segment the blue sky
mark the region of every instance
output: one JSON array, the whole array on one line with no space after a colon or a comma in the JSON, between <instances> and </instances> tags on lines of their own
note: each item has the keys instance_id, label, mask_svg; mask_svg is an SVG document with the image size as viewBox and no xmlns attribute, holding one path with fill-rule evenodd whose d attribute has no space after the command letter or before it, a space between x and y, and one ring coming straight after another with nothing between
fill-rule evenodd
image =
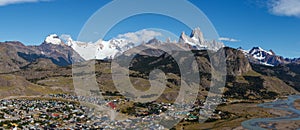
<instances>
[{"instance_id":1,"label":"blue sky","mask_svg":"<svg viewBox=\"0 0 300 130\"><path fill-rule=\"evenodd\" d=\"M189 0L205 13L212 23L221 37L229 41L224 41L226 45L233 47L242 47L245 49L249 49L254 46L260 46L268 50L271 49L280 55L287 57L300 57L300 26L300 0L213 0ZM46 36L53 33L59 34L70 34L75 40L81 29L90 16L110 1L108 0L19 0L0 0L0 41L4 41L15 40L20 41L27 45L36 45L41 44ZM117 25L115 29L109 32L106 38L108 39L114 37L121 33L134 32L146 28L161 28L169 31L178 36L183 31L189 34L191 30L177 21L172 19L159 16L144 15L129 19ZM167 10L169 5L165 5ZM183 13L189 14L183 10Z\"/></svg>"}]
</instances>

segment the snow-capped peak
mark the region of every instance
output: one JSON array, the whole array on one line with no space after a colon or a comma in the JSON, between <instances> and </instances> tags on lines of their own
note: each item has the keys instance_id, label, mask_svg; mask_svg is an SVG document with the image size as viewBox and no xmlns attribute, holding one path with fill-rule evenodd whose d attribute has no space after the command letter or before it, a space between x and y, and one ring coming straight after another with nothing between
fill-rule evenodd
<instances>
[{"instance_id":1,"label":"snow-capped peak","mask_svg":"<svg viewBox=\"0 0 300 130\"><path fill-rule=\"evenodd\" d=\"M62 40L61 40L57 34L52 34L48 36L47 36L45 40L45 43L59 45L63 44Z\"/></svg>"},{"instance_id":2,"label":"snow-capped peak","mask_svg":"<svg viewBox=\"0 0 300 130\"><path fill-rule=\"evenodd\" d=\"M249 53L252 55L256 55L261 54L259 55L264 55L268 54L269 55L273 55L273 52L267 51L263 49L260 47L253 47L250 51L249 49Z\"/></svg>"},{"instance_id":3,"label":"snow-capped peak","mask_svg":"<svg viewBox=\"0 0 300 130\"><path fill-rule=\"evenodd\" d=\"M241 48L237 48L244 53L246 57L248 57L250 62L263 65L270 66L275 66L277 65L285 62L284 59L281 58L275 54L272 50L268 51L267 51L260 47L253 47L252 49L248 50L244 50Z\"/></svg>"},{"instance_id":4,"label":"snow-capped peak","mask_svg":"<svg viewBox=\"0 0 300 130\"><path fill-rule=\"evenodd\" d=\"M190 36L187 36L183 31L182 33L179 40L179 43L186 44L190 46L194 49L201 50L207 50L205 49L216 51L225 46L224 45L224 44L220 42L216 41L206 41L204 37L202 32L201 32L200 28L194 28Z\"/></svg>"},{"instance_id":5,"label":"snow-capped peak","mask_svg":"<svg viewBox=\"0 0 300 130\"><path fill-rule=\"evenodd\" d=\"M46 38L45 43L51 44L62 45L66 45L74 49L80 56L86 60L97 59L111 59L140 44L140 43L136 42L136 37L131 38L132 33L128 33L125 35L119 35L118 37L111 39L107 41L101 40L101 39L96 42L92 43L88 43L79 41L74 41L70 35L63 35L59 36L55 34L50 35ZM217 41L205 41L203 34L199 28L195 28L192 32L189 37L183 32L180 37L179 42L184 44L178 44L189 48L199 50L207 49L216 51L220 49L220 48L225 46L223 44ZM153 36L153 32L149 31L138 31L136 36L144 41L145 45L160 45L166 43L161 41L157 39ZM147 40L145 40L145 35L149 33L155 38L151 39L148 39L149 36L146 37ZM172 42L168 38L167 43Z\"/></svg>"},{"instance_id":6,"label":"snow-capped peak","mask_svg":"<svg viewBox=\"0 0 300 130\"><path fill-rule=\"evenodd\" d=\"M190 36L191 38L200 42L201 43L205 42L204 41L204 37L203 34L200 29L199 27L197 28L195 28L192 32Z\"/></svg>"}]
</instances>

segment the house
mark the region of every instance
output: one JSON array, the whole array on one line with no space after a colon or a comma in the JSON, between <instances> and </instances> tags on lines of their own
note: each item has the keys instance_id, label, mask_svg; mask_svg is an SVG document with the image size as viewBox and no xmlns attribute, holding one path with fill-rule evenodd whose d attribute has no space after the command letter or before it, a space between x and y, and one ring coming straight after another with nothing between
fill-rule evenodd
<instances>
[{"instance_id":1,"label":"house","mask_svg":"<svg viewBox=\"0 0 300 130\"><path fill-rule=\"evenodd\" d=\"M116 105L112 102L109 102L107 105L111 108L115 110L116 109Z\"/></svg>"}]
</instances>

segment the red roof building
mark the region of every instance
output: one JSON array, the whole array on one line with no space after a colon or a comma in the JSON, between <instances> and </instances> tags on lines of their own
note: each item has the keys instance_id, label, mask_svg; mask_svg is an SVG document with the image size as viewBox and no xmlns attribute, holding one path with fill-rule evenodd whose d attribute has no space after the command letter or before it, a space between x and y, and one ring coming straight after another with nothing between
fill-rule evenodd
<instances>
[{"instance_id":1,"label":"red roof building","mask_svg":"<svg viewBox=\"0 0 300 130\"><path fill-rule=\"evenodd\" d=\"M110 108L115 109L116 109L116 105L112 102L110 102L107 104Z\"/></svg>"}]
</instances>

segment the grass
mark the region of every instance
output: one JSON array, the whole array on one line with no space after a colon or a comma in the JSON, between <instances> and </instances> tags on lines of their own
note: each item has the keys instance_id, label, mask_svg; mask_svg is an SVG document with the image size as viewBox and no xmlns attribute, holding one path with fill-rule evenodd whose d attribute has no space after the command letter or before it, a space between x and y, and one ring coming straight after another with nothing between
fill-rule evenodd
<instances>
[{"instance_id":1,"label":"grass","mask_svg":"<svg viewBox=\"0 0 300 130\"><path fill-rule=\"evenodd\" d=\"M252 71L248 71L248 72L243 75L245 76L249 76L256 77L263 76L261 74L256 72L257 71L250 70Z\"/></svg>"},{"instance_id":2,"label":"grass","mask_svg":"<svg viewBox=\"0 0 300 130\"><path fill-rule=\"evenodd\" d=\"M256 118L263 118L274 117L279 116L271 113L270 114L270 109L268 109L257 107L257 103L238 103L234 104L230 104L218 107L217 110L219 110L223 112L227 112L231 113L231 117L227 119L223 119L212 122L201 123L195 122L196 123L186 122L182 122L176 126L176 129L181 129L183 124L185 124L184 129L192 130L205 129L222 130L227 129L242 128L241 126L241 122L251 119ZM278 113L281 113L282 115L286 114L282 111L278 111Z\"/></svg>"},{"instance_id":3,"label":"grass","mask_svg":"<svg viewBox=\"0 0 300 130\"><path fill-rule=\"evenodd\" d=\"M46 78L48 79L41 80L36 83L41 84L42 84L46 86L52 86L50 87L57 86L73 86L73 79L70 77L49 77L51 78Z\"/></svg>"},{"instance_id":4,"label":"grass","mask_svg":"<svg viewBox=\"0 0 300 130\"><path fill-rule=\"evenodd\" d=\"M236 81L240 83L248 83L246 84L250 83L242 76L236 76Z\"/></svg>"},{"instance_id":5,"label":"grass","mask_svg":"<svg viewBox=\"0 0 300 130\"><path fill-rule=\"evenodd\" d=\"M0 87L0 95L1 97L12 96L23 96L40 95L44 95L54 93L59 93L62 91L58 90L54 90L49 87L42 86L31 83L24 78L22 77L10 74L5 74L7 75L0 75L0 82L2 82L2 84Z\"/></svg>"},{"instance_id":6,"label":"grass","mask_svg":"<svg viewBox=\"0 0 300 130\"><path fill-rule=\"evenodd\" d=\"M263 78L265 82L264 81L264 86L267 87L268 90L273 91L278 93L282 93L280 94L284 95L296 93L300 93L298 92L294 89L281 80L275 77L265 76L261 77Z\"/></svg>"}]
</instances>

